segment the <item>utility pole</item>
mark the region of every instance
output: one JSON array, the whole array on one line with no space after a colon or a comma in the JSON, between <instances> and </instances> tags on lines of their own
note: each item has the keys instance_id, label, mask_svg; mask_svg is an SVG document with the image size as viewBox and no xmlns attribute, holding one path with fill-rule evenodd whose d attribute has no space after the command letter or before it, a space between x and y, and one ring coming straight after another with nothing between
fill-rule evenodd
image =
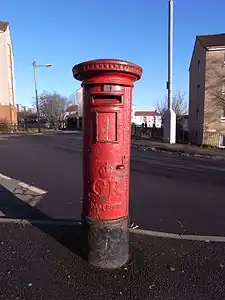
<instances>
[{"instance_id":1,"label":"utility pole","mask_svg":"<svg viewBox=\"0 0 225 300\"><path fill-rule=\"evenodd\" d=\"M165 113L164 118L164 141L173 144L176 142L176 115L172 108L172 103L173 93L172 88L173 66L173 4L174 4L173 0L169 0L168 19L168 79L167 83L168 97L168 109Z\"/></svg>"},{"instance_id":2,"label":"utility pole","mask_svg":"<svg viewBox=\"0 0 225 300\"><path fill-rule=\"evenodd\" d=\"M35 61L33 61L33 69L34 79L35 91L36 105L37 121L38 129L38 133L41 133L40 122L40 114L39 105L38 94L37 89L36 74L36 68L37 66Z\"/></svg>"},{"instance_id":3,"label":"utility pole","mask_svg":"<svg viewBox=\"0 0 225 300\"><path fill-rule=\"evenodd\" d=\"M34 60L32 64L33 66L34 81L35 89L35 93L36 103L37 119L38 128L38 132L41 133L40 120L40 115L39 102L37 89L36 72L36 68L39 67L49 67L53 66L51 64L37 65L35 61Z\"/></svg>"},{"instance_id":4,"label":"utility pole","mask_svg":"<svg viewBox=\"0 0 225 300\"><path fill-rule=\"evenodd\" d=\"M168 110L172 109L172 85L173 67L173 0L169 0L169 9L168 28Z\"/></svg>"}]
</instances>

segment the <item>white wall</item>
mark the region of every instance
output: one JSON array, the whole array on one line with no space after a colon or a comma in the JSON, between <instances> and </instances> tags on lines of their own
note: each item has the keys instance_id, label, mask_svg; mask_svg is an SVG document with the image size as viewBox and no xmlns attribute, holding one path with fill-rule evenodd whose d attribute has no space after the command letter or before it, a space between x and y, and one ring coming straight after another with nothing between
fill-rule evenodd
<instances>
[{"instance_id":1,"label":"white wall","mask_svg":"<svg viewBox=\"0 0 225 300\"><path fill-rule=\"evenodd\" d=\"M161 128L162 126L162 120L161 116L155 116L155 124L156 128Z\"/></svg>"},{"instance_id":2,"label":"white wall","mask_svg":"<svg viewBox=\"0 0 225 300\"><path fill-rule=\"evenodd\" d=\"M14 63L12 47L10 35L9 27L8 27L5 32L0 32L0 104L3 105L8 105L10 104L15 106L15 84L14 67Z\"/></svg>"},{"instance_id":3,"label":"white wall","mask_svg":"<svg viewBox=\"0 0 225 300\"><path fill-rule=\"evenodd\" d=\"M80 88L76 91L76 103L78 106L78 115L79 117L83 117L83 89L82 87Z\"/></svg>"},{"instance_id":4,"label":"white wall","mask_svg":"<svg viewBox=\"0 0 225 300\"><path fill-rule=\"evenodd\" d=\"M145 124L145 120L146 120L148 127L152 128L154 123L156 127L157 128L161 128L162 124L161 116L145 116L147 117L141 116L135 116L135 124L139 126L141 126L144 122Z\"/></svg>"},{"instance_id":5,"label":"white wall","mask_svg":"<svg viewBox=\"0 0 225 300\"><path fill-rule=\"evenodd\" d=\"M135 123L135 105L132 105L131 114L131 123Z\"/></svg>"}]
</instances>

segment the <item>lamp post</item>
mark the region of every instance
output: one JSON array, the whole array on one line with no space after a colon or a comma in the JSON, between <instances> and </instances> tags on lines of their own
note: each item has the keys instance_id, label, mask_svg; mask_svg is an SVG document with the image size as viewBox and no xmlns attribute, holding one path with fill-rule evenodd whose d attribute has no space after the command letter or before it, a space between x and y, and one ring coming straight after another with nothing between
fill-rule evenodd
<instances>
[{"instance_id":1,"label":"lamp post","mask_svg":"<svg viewBox=\"0 0 225 300\"><path fill-rule=\"evenodd\" d=\"M32 64L33 66L34 81L35 89L35 94L36 102L37 118L38 128L38 132L41 133L40 122L40 112L39 107L38 94L37 89L36 72L36 68L39 67L50 67L53 65L49 64L37 65L35 61L34 60Z\"/></svg>"}]
</instances>

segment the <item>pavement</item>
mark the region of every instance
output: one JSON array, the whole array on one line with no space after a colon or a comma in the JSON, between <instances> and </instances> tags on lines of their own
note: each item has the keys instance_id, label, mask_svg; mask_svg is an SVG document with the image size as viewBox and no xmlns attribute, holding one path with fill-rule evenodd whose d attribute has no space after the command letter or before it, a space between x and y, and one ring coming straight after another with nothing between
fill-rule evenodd
<instances>
[{"instance_id":1,"label":"pavement","mask_svg":"<svg viewBox=\"0 0 225 300\"><path fill-rule=\"evenodd\" d=\"M142 138L133 137L132 142L133 147L140 148L151 151L157 151L164 152L177 153L181 155L200 157L217 160L225 160L225 153L224 149L212 148L205 148L193 145L185 144L171 144L165 143L158 141L150 140L146 138L140 139Z\"/></svg>"},{"instance_id":2,"label":"pavement","mask_svg":"<svg viewBox=\"0 0 225 300\"><path fill-rule=\"evenodd\" d=\"M130 259L127 265L116 271L105 271L94 268L85 262L80 254L79 237L75 227L43 226L39 228L30 225L16 224L0 224L0 229L0 280L0 299L14 300L27 299L47 299L70 300L101 299L105 300L134 299L179 299L183 300L198 299L224 299L225 293L224 281L225 277L224 273L225 261L224 256L225 244L181 241L157 238L131 234L130 249Z\"/></svg>"},{"instance_id":3,"label":"pavement","mask_svg":"<svg viewBox=\"0 0 225 300\"><path fill-rule=\"evenodd\" d=\"M103 271L88 265L84 258L81 245L82 233L79 223L82 203L82 152L81 135L69 134L53 135L6 136L0 140L0 256L0 299L29 299L183 299L225 299L224 276L225 260L224 256L225 238L224 202L225 162L205 159L201 157L180 156L176 153L145 151L141 148L132 148L131 162L130 219L139 228L130 230L130 259L127 265L116 271Z\"/></svg>"}]
</instances>

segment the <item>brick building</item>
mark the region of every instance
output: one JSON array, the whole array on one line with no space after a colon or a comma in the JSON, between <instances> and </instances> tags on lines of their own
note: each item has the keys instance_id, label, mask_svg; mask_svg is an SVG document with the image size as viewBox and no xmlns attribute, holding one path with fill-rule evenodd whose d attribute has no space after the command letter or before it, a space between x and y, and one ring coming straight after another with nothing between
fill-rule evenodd
<instances>
[{"instance_id":1,"label":"brick building","mask_svg":"<svg viewBox=\"0 0 225 300\"><path fill-rule=\"evenodd\" d=\"M197 36L194 47L189 70L189 118L188 123L189 137L189 141L196 144L205 144L220 147L225 147L225 34L218 34L212 35Z\"/></svg>"}]
</instances>

